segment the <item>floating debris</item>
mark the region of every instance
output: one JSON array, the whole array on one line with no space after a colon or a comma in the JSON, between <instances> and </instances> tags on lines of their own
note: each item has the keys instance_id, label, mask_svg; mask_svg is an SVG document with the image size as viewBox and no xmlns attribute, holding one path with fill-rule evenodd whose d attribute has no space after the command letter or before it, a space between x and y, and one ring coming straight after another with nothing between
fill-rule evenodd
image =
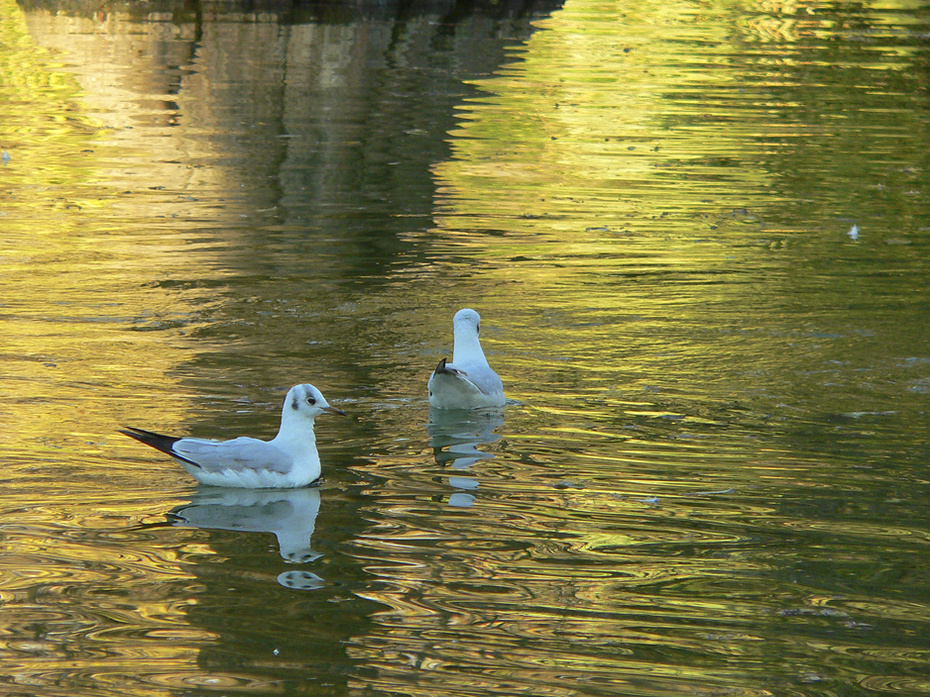
<instances>
[{"instance_id":1,"label":"floating debris","mask_svg":"<svg viewBox=\"0 0 930 697\"><path fill-rule=\"evenodd\" d=\"M859 229L858 225L854 224L847 233L850 238L855 241L859 239Z\"/></svg>"}]
</instances>

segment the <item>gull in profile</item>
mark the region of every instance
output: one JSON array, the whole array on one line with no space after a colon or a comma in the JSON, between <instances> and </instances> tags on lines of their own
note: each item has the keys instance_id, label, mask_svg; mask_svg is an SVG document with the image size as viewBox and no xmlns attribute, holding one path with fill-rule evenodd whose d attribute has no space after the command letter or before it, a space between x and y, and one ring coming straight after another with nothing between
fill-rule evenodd
<instances>
[{"instance_id":1,"label":"gull in profile","mask_svg":"<svg viewBox=\"0 0 930 697\"><path fill-rule=\"evenodd\" d=\"M167 436L136 428L128 427L120 432L177 459L189 474L203 484L217 486L255 489L266 488L292 488L306 486L320 479L321 467L314 434L314 419L322 413L327 412L345 416L344 412L329 405L319 390L311 384L301 384L291 388L285 396L279 432L270 442L248 437L241 437L225 441Z\"/></svg>"},{"instance_id":2,"label":"gull in profile","mask_svg":"<svg viewBox=\"0 0 930 697\"><path fill-rule=\"evenodd\" d=\"M467 308L457 311L453 318L454 343L452 363L448 363L444 357L429 378L428 384L429 402L432 407L444 409L468 409L484 407L502 407L505 403L502 381L489 365L479 342L480 316L476 311Z\"/></svg>"}]
</instances>

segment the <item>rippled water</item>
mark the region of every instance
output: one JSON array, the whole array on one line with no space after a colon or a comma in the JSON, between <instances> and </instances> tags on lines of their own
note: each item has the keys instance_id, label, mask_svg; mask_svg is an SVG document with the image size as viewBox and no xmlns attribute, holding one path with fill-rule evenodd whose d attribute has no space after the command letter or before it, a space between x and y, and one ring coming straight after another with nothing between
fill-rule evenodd
<instances>
[{"instance_id":1,"label":"rippled water","mask_svg":"<svg viewBox=\"0 0 930 697\"><path fill-rule=\"evenodd\" d=\"M119 9L0 1L0 329L4 338L0 401L0 609L0 689L17 695L791 695L930 694L928 567L930 231L927 78L930 24L927 3L608 3L375 7L129 4ZM115 433L121 424L206 436L273 435L285 389L309 380L354 418L317 422L326 481L320 488L278 492L197 488L177 465ZM465 304L482 312L482 341L512 400L502 412L449 415L428 410L425 377L451 346L451 314Z\"/></svg>"}]
</instances>

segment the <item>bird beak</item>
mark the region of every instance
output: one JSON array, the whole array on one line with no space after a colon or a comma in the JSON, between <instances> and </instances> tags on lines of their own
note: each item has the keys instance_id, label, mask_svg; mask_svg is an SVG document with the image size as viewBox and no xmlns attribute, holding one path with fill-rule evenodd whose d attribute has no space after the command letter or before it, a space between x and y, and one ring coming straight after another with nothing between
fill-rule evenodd
<instances>
[{"instance_id":1,"label":"bird beak","mask_svg":"<svg viewBox=\"0 0 930 697\"><path fill-rule=\"evenodd\" d=\"M322 410L333 414L343 416L348 416L345 412L337 408L331 406L327 406L322 408Z\"/></svg>"}]
</instances>

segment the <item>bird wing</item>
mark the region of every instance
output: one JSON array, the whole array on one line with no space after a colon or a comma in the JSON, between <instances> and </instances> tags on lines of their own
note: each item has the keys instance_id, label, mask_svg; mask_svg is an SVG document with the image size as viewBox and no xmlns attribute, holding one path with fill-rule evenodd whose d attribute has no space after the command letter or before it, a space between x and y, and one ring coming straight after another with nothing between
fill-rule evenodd
<instances>
[{"instance_id":1,"label":"bird wing","mask_svg":"<svg viewBox=\"0 0 930 697\"><path fill-rule=\"evenodd\" d=\"M475 383L468 378L464 372L444 365L442 370L438 369L434 372L429 381L429 387L432 391L436 392L440 391L459 394L465 397L477 397L481 395L481 390Z\"/></svg>"},{"instance_id":2,"label":"bird wing","mask_svg":"<svg viewBox=\"0 0 930 697\"><path fill-rule=\"evenodd\" d=\"M442 359L433 374L445 383L443 376L454 378L465 384L457 388L467 393L480 393L486 395L491 395L497 392L503 392L503 385L499 377L488 365L470 362L454 363L447 363L445 359Z\"/></svg>"},{"instance_id":3,"label":"bird wing","mask_svg":"<svg viewBox=\"0 0 930 697\"><path fill-rule=\"evenodd\" d=\"M193 463L208 472L217 472L225 470L268 470L284 474L290 471L294 465L292 457L271 443L250 437L240 437L232 440L223 441L189 438L183 438L174 443L172 447L173 454L183 460Z\"/></svg>"},{"instance_id":4,"label":"bird wing","mask_svg":"<svg viewBox=\"0 0 930 697\"><path fill-rule=\"evenodd\" d=\"M499 377L485 364L451 364L442 360L428 381L431 404L438 407L467 409L486 406L504 406L503 387Z\"/></svg>"}]
</instances>

